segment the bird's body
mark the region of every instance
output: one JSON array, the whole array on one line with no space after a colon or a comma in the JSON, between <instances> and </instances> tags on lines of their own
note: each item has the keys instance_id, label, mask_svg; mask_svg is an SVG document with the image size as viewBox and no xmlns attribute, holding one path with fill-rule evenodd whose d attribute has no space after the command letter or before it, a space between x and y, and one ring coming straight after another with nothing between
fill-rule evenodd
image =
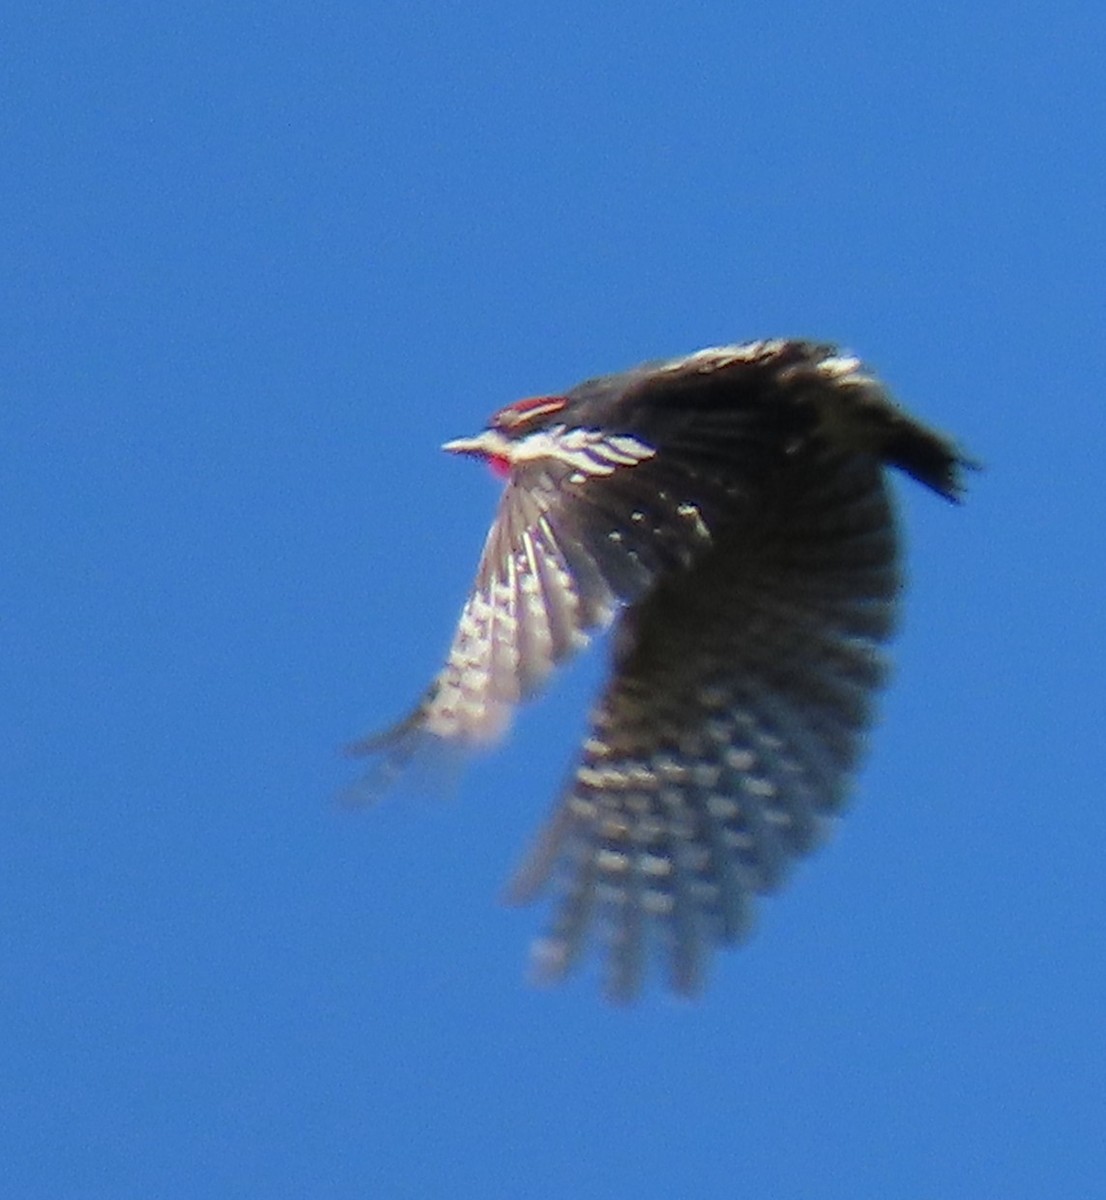
<instances>
[{"instance_id":1,"label":"bird's body","mask_svg":"<svg viewBox=\"0 0 1106 1200\"><path fill-rule=\"evenodd\" d=\"M748 927L751 898L779 886L790 860L812 848L827 818L840 809L885 670L881 647L892 631L900 586L898 541L884 467L895 465L952 499L964 459L953 445L903 413L858 362L820 344L770 341L715 348L581 384L563 396L537 397L500 410L479 437L448 444L447 449L483 457L507 478L506 489L445 666L414 713L400 725L359 748L379 753L383 777L435 743L467 749L496 739L516 704L536 692L553 667L587 642L589 634L616 622L611 677L593 712L578 767L543 834L513 882L513 897L528 900L553 876L562 892L557 918L535 956L541 975L556 979L570 967L597 926L609 946L608 992L622 1000L638 991L651 944L661 946L676 990L695 991L710 947L739 938Z\"/></svg>"}]
</instances>

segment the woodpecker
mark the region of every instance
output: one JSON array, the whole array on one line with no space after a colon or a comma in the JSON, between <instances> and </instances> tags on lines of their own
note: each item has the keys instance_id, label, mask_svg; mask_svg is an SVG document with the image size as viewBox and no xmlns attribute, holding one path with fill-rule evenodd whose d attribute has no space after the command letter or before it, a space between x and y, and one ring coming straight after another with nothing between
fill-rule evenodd
<instances>
[{"instance_id":1,"label":"woodpecker","mask_svg":"<svg viewBox=\"0 0 1106 1200\"><path fill-rule=\"evenodd\" d=\"M509 899L528 902L553 882L559 896L554 920L534 948L536 975L547 982L564 977L596 934L606 948L606 992L618 1002L637 995L650 959L660 957L673 990L690 995L700 989L711 950L748 934L754 896L778 889L791 861L813 849L843 804L887 669L883 649L893 630L901 587L899 542L886 468L896 467L949 500L959 499L968 460L953 442L907 415L857 359L828 345L796 340L767 340L711 348L586 381L563 394L523 399L498 411L479 435L445 443L444 450L485 460L506 484L445 664L413 712L397 726L353 748L378 756L370 794L426 751L485 747L503 734L517 705L538 693L555 667L612 625L611 672L593 711L578 763L541 834L510 884Z\"/></svg>"}]
</instances>

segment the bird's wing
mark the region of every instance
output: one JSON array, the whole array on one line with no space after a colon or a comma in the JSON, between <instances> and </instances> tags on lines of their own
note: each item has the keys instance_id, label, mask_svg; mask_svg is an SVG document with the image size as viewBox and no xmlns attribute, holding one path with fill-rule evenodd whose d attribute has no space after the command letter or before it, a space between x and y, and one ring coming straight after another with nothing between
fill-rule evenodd
<instances>
[{"instance_id":1,"label":"bird's wing","mask_svg":"<svg viewBox=\"0 0 1106 1200\"><path fill-rule=\"evenodd\" d=\"M516 704L537 692L555 667L587 644L592 634L609 626L620 606L642 596L667 566L688 561L696 549L709 545L710 536L697 509L646 483L638 487L629 478L654 452L640 440L592 435L587 443L560 429L569 446L558 447L563 456L536 457L513 472L485 543L472 591L463 608L445 664L413 712L397 726L353 745L352 752L377 755L375 768L357 794L370 797L386 786L409 761L427 751L472 748L495 741L506 729ZM641 494L639 503L625 505L624 498Z\"/></svg>"},{"instance_id":2,"label":"bird's wing","mask_svg":"<svg viewBox=\"0 0 1106 1200\"><path fill-rule=\"evenodd\" d=\"M543 834L512 884L513 899L530 900L553 875L561 888L558 913L549 935L536 946L539 974L559 978L577 958L594 926L600 926L609 948L608 990L614 998L630 998L639 986L648 946L655 941L666 947L672 986L686 993L698 988L706 952L713 944L738 939L747 928L751 896L777 887L788 861L813 847L825 818L839 809L884 670L879 647L892 630L898 582L896 530L880 464L875 457L812 443L793 454L756 497L739 500L744 517L727 526L711 549L686 570L672 572L625 615L617 631L613 675L594 712L579 767Z\"/></svg>"}]
</instances>

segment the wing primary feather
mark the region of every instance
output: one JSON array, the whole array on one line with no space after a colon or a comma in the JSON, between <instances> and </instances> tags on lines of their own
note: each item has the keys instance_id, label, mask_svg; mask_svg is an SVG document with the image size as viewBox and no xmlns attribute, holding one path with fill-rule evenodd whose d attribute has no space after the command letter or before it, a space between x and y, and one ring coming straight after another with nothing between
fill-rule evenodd
<instances>
[{"instance_id":1,"label":"wing primary feather","mask_svg":"<svg viewBox=\"0 0 1106 1200\"><path fill-rule=\"evenodd\" d=\"M642 901L641 848L636 846L629 851L625 877L610 919L609 971L607 987L607 996L616 1003L628 1003L636 997L642 981L644 961L645 923Z\"/></svg>"},{"instance_id":2,"label":"wing primary feather","mask_svg":"<svg viewBox=\"0 0 1106 1200\"><path fill-rule=\"evenodd\" d=\"M669 844L673 864L672 881L672 910L668 924L669 934L668 954L670 983L674 991L685 996L695 995L701 988L703 980L703 951L700 923L697 918L695 902L690 894L693 874L689 861L691 849L685 840L677 838Z\"/></svg>"},{"instance_id":3,"label":"wing primary feather","mask_svg":"<svg viewBox=\"0 0 1106 1200\"><path fill-rule=\"evenodd\" d=\"M575 862L566 863L567 880L564 884L554 923L548 934L535 942L532 954L533 969L536 982L544 984L554 982L567 974L582 952L593 913L596 895L597 851L593 839L583 838L569 845L569 853Z\"/></svg>"}]
</instances>

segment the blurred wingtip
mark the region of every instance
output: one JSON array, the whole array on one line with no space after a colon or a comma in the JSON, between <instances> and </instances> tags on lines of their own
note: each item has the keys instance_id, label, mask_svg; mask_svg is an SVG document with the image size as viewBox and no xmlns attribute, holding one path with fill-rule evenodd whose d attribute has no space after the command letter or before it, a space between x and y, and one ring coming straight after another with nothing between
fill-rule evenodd
<instances>
[{"instance_id":1,"label":"blurred wingtip","mask_svg":"<svg viewBox=\"0 0 1106 1200\"><path fill-rule=\"evenodd\" d=\"M942 494L953 504L962 504L966 498L968 490L968 479L965 473L981 472L986 470L986 464L981 460L976 458L957 448L955 457L950 467L949 484Z\"/></svg>"},{"instance_id":2,"label":"blurred wingtip","mask_svg":"<svg viewBox=\"0 0 1106 1200\"><path fill-rule=\"evenodd\" d=\"M338 799L342 808L360 808L376 803L387 793L401 788L404 793L440 795L453 790L464 759L463 747L428 732L422 725L417 712L390 727L348 743L341 751L345 757L372 760L360 777L340 792Z\"/></svg>"},{"instance_id":3,"label":"blurred wingtip","mask_svg":"<svg viewBox=\"0 0 1106 1200\"><path fill-rule=\"evenodd\" d=\"M550 937L540 937L531 943L527 979L535 987L548 988L562 982L568 972L571 960L567 946L562 940Z\"/></svg>"}]
</instances>

